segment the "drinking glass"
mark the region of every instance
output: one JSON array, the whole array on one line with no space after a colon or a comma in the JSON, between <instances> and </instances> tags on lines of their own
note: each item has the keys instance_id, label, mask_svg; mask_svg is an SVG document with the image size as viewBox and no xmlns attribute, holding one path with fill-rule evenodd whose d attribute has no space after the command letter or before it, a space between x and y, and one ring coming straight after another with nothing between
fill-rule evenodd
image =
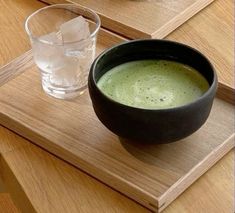
<instances>
[{"instance_id":1,"label":"drinking glass","mask_svg":"<svg viewBox=\"0 0 235 213\"><path fill-rule=\"evenodd\" d=\"M54 97L62 99L68 99L73 98L83 93L87 86L87 79L90 66L95 57L96 39L100 26L100 20L98 15L90 9L73 4L56 4L54 5L45 7L36 11L28 17L25 23L25 29L30 39L32 47L34 60L41 74L42 89L48 94ZM77 23L71 23L74 19ZM71 34L71 32L76 32L75 34ZM63 31L61 31L62 27L64 26ZM82 19L83 22L79 23ZM64 25L69 22L70 24Z\"/></svg>"}]
</instances>

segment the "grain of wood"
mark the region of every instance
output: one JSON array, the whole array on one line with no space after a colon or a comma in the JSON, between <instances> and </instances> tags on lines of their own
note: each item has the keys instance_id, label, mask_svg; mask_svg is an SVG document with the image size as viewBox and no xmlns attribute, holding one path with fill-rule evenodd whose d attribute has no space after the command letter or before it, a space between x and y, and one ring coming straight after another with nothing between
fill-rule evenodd
<instances>
[{"instance_id":1,"label":"grain of wood","mask_svg":"<svg viewBox=\"0 0 235 213\"><path fill-rule=\"evenodd\" d=\"M156 1L143 1L121 0L112 1L106 0L85 0L87 1L79 0L70 0L66 1L60 0L43 0L44 2L51 3L59 3L70 2L78 4L92 9L97 12L100 16L102 21L102 26L124 36L130 38L134 38L153 37L162 38L164 37L186 21L203 8L212 2L214 0L189 0L167 1L162 0Z\"/></svg>"},{"instance_id":2,"label":"grain of wood","mask_svg":"<svg viewBox=\"0 0 235 213\"><path fill-rule=\"evenodd\" d=\"M5 187L2 181L2 174L1 176L2 173L0 171L0 193L6 192L5 191Z\"/></svg>"},{"instance_id":3,"label":"grain of wood","mask_svg":"<svg viewBox=\"0 0 235 213\"><path fill-rule=\"evenodd\" d=\"M36 146L30 145L21 149L9 153L5 153L3 157L8 164L7 169L14 171L14 177L8 176L8 172L4 172L6 178L11 182L18 181L17 188L19 188L19 197L27 195L31 204L33 204L38 213L55 213L91 212L101 210L104 212L117 212L124 213L139 212L141 213L150 212L102 184L98 184L96 180L88 176L74 167L46 152ZM203 212L206 208L208 213L233 213L234 185L234 149L221 160L211 169L189 188L167 208L162 213L194 213ZM32 172L22 172L30 170ZM18 165L21 161L21 166ZM26 189L25 192L21 189ZM224 200L221 202L221 197Z\"/></svg>"},{"instance_id":4,"label":"grain of wood","mask_svg":"<svg viewBox=\"0 0 235 213\"><path fill-rule=\"evenodd\" d=\"M229 154L224 157L211 169L189 188L164 211L162 213L230 213L234 212L234 165L234 148Z\"/></svg>"},{"instance_id":5,"label":"grain of wood","mask_svg":"<svg viewBox=\"0 0 235 213\"><path fill-rule=\"evenodd\" d=\"M12 200L9 194L7 193L0 193L0 212L3 213L20 213L18 209L16 207L12 201Z\"/></svg>"},{"instance_id":6,"label":"grain of wood","mask_svg":"<svg viewBox=\"0 0 235 213\"><path fill-rule=\"evenodd\" d=\"M24 27L24 22L27 16L36 10L46 5L38 1L24 0L0 0L0 32L1 36L0 43L0 65L5 66L5 70L10 68L10 65L5 65L12 60L19 56L23 53L30 49L30 45L29 40L25 32ZM4 153L20 147L24 144L19 141L14 140L15 135L11 132L0 126L0 153ZM0 74L1 81L0 85L8 80L12 77L17 75L17 69L11 69L11 77L5 72ZM23 56L27 61L27 56ZM12 141L7 139L12 138Z\"/></svg>"},{"instance_id":7,"label":"grain of wood","mask_svg":"<svg viewBox=\"0 0 235 213\"><path fill-rule=\"evenodd\" d=\"M193 47L197 49L206 55L210 59L216 70L218 75L219 81L223 84L234 89L235 88L234 81L234 15L234 2L230 0L217 0L208 7L203 10L200 14L193 17L190 20L166 38L169 39L184 43Z\"/></svg>"},{"instance_id":8,"label":"grain of wood","mask_svg":"<svg viewBox=\"0 0 235 213\"><path fill-rule=\"evenodd\" d=\"M0 65L4 65L16 57L20 56L24 52L30 49L29 41L24 29L24 22L27 16L44 5L44 4L38 1L27 0L21 1L23 0L0 0L0 32L1 36L0 43Z\"/></svg>"},{"instance_id":9,"label":"grain of wood","mask_svg":"<svg viewBox=\"0 0 235 213\"><path fill-rule=\"evenodd\" d=\"M18 75L26 68L32 66L34 63L32 59L33 55L31 50L29 50L29 51L25 53L13 60L14 62L14 64L11 62L1 67L0 78L0 86L4 84L8 81L14 78ZM16 65L17 63L17 67Z\"/></svg>"},{"instance_id":10,"label":"grain of wood","mask_svg":"<svg viewBox=\"0 0 235 213\"><path fill-rule=\"evenodd\" d=\"M26 194L32 203L40 208L43 213L47 206L56 206L59 212L63 212L64 207L63 203L67 201L70 205L69 208L74 209L78 209L76 200L84 196L88 199L92 198L91 204L94 202L103 207L105 212L146 212L139 206L133 207L133 202L120 196L111 196L109 190L100 190L98 186L93 192L104 199L97 199L96 196L92 196L92 190L87 197L85 187L89 187L89 180L94 180L88 176L84 176L84 182L80 182L79 170L58 159L52 155L31 144L29 144L31 155L20 154L23 158L17 158L13 155L7 159L7 163L12 164L18 164L10 169L17 174L16 179L24 179L19 184L21 193L27 192ZM233 166L234 158L234 151L229 154L220 161L219 166L215 166L194 184L168 207L164 211L164 213L191 213L205 212L205 208L208 213L223 213L233 212L234 193L233 190L234 170ZM210 48L206 48L209 41L209 46L216 46L221 40L216 33L217 27L225 42L234 35L228 30L220 30L227 26L223 24L223 19L227 19L233 12L231 7L226 7L231 1L218 0L211 5L170 35L172 39L177 40L197 46L200 46L204 53L210 52ZM3 34L1 30L1 43L0 56L0 64L5 64L30 48L27 37L22 28L25 16L44 5L36 1L16 0L2 1L0 9L0 29L9 29ZM17 149L19 153L24 150L20 144L27 144L30 143L3 127L0 127L0 154L3 149L4 157L11 153L9 150ZM228 62L227 65L232 67L233 59L226 51L232 51L232 46L225 44L225 48L215 52L211 57L212 60L217 61L212 58L222 56L224 60ZM223 62L218 64L221 68L220 77L226 83L232 85L232 78L232 70L228 69L223 69ZM91 212L93 205L84 205L81 199L80 205L83 205L83 212ZM45 162L43 166L39 166L37 161L31 159L40 153L40 160ZM60 185L68 191L67 196L62 196L64 189L60 190L57 179L61 180ZM215 33L200 33L200 27L202 32L211 27L215 29ZM50 182L51 188L46 188L46 183L51 176L56 179ZM46 193L51 199L44 199L42 206L41 196ZM84 186L84 190L78 196L77 191ZM196 29L197 34L191 33L191 29ZM70 173L73 178L66 179ZM123 199L126 206L118 200ZM204 23L203 25L199 25L197 20ZM214 16L221 17L215 21ZM33 167L35 175L30 172ZM50 189L55 187L57 193ZM103 184L96 182L97 185L103 186ZM10 7L4 7L7 2ZM36 189L40 196L34 193ZM50 173L53 168L53 175ZM35 181L41 184L34 184ZM219 28L215 24L219 23ZM9 20L10 26L6 20ZM230 57L232 61L227 58ZM28 184L22 184L23 182Z\"/></svg>"},{"instance_id":11,"label":"grain of wood","mask_svg":"<svg viewBox=\"0 0 235 213\"><path fill-rule=\"evenodd\" d=\"M148 210L115 191L94 179L70 165L39 148L36 146L28 145L29 146L3 154L4 161L1 169L3 170L3 179L15 202L23 212L28 213L34 212L41 213L61 213L94 212L94 213L107 212L113 213L118 212L123 213L127 212L140 213L145 213L149 212ZM21 162L21 166L19 168L19 162Z\"/></svg>"},{"instance_id":12,"label":"grain of wood","mask_svg":"<svg viewBox=\"0 0 235 213\"><path fill-rule=\"evenodd\" d=\"M136 144L131 144L124 141L120 140L112 134L99 122L94 113L87 93L73 101L61 101L47 96L41 89L40 77L36 70L36 66L31 66L21 75L0 88L0 119L1 124L15 131L39 145L69 162L82 169L121 192L134 199L152 210L163 209L194 181L227 152L233 147L232 141L234 136L230 137L233 132L232 124L233 106L226 103L216 98L210 118L204 126L196 133L192 136L180 142L166 145L154 146L143 146ZM98 38L97 48L99 52L122 40L102 30Z\"/></svg>"},{"instance_id":13,"label":"grain of wood","mask_svg":"<svg viewBox=\"0 0 235 213\"><path fill-rule=\"evenodd\" d=\"M15 177L14 174L11 169L10 170L7 163L4 158L2 154L2 156L0 159L0 165L1 177L4 183L5 189L11 194L11 198L13 199L15 204L18 208L20 210L24 213L35 213L35 210L32 205L29 201L28 197L26 195L24 190L19 183ZM25 174L25 173L26 172L22 173Z\"/></svg>"}]
</instances>

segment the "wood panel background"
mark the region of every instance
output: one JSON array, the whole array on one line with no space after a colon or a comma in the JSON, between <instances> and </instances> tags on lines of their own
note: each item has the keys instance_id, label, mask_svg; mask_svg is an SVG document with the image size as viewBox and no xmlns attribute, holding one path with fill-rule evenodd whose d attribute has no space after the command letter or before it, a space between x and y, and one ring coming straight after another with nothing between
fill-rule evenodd
<instances>
[{"instance_id":1,"label":"wood panel background","mask_svg":"<svg viewBox=\"0 0 235 213\"><path fill-rule=\"evenodd\" d=\"M102 22L102 26L112 31L127 37L130 38L163 38L194 15L213 1L213 0L166 0L149 1L147 0L140 1L136 0L117 0L113 1L107 0L60 0L42 0L50 4L59 3L64 3L69 2L78 4L89 8L94 10L100 15Z\"/></svg>"}]
</instances>

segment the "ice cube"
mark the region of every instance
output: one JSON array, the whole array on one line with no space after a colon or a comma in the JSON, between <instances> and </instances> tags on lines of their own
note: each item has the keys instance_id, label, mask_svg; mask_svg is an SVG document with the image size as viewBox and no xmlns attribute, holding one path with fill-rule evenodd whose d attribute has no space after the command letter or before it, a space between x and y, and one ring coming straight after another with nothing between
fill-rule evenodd
<instances>
[{"instance_id":1,"label":"ice cube","mask_svg":"<svg viewBox=\"0 0 235 213\"><path fill-rule=\"evenodd\" d=\"M62 40L65 42L70 42L79 41L88 38L90 34L89 25L87 21L81 16L79 16L67 22L63 23L60 27L60 31L62 36Z\"/></svg>"},{"instance_id":2,"label":"ice cube","mask_svg":"<svg viewBox=\"0 0 235 213\"><path fill-rule=\"evenodd\" d=\"M44 47L44 50L42 51L38 51L37 49L37 53L34 53L34 56L35 62L37 65L43 72L48 73L52 73L52 70L54 70L61 66L61 62L63 58L62 52L59 51L58 48L47 47L46 51Z\"/></svg>"},{"instance_id":3,"label":"ice cube","mask_svg":"<svg viewBox=\"0 0 235 213\"><path fill-rule=\"evenodd\" d=\"M60 45L53 45L56 44L62 44L62 42L61 35L57 32L53 32L39 37L40 41L35 41L32 46L33 46L34 57L35 61L39 68L45 72L50 73L51 73L51 64L54 64L54 61L57 60L63 56L63 47ZM42 41L47 41L45 42L40 42Z\"/></svg>"},{"instance_id":4,"label":"ice cube","mask_svg":"<svg viewBox=\"0 0 235 213\"><path fill-rule=\"evenodd\" d=\"M76 85L75 84L77 80L77 74L79 66L78 65L78 61L70 58L65 57L61 60L57 62L59 63L55 64L53 64L51 76L50 74L50 80L52 84L61 86L65 87L70 86Z\"/></svg>"},{"instance_id":5,"label":"ice cube","mask_svg":"<svg viewBox=\"0 0 235 213\"><path fill-rule=\"evenodd\" d=\"M62 43L62 39L60 34L59 32L55 33L57 32L53 32L42 36L40 36L40 40L46 41L52 44L60 44Z\"/></svg>"}]
</instances>

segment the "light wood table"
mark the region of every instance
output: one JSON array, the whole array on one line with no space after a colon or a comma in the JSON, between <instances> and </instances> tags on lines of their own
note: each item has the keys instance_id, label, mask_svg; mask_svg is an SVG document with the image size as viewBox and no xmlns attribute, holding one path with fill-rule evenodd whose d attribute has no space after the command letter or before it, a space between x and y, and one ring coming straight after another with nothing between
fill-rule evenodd
<instances>
[{"instance_id":1,"label":"light wood table","mask_svg":"<svg viewBox=\"0 0 235 213\"><path fill-rule=\"evenodd\" d=\"M17 206L24 212L38 212L47 213L70 212L149 212L148 210L126 197L65 162L52 155L12 132L0 126L0 175ZM186 43L199 49L210 57L219 73L220 80L229 85L233 84L232 80L233 54L233 2L230 0L218 0L205 9L171 34L168 38ZM224 213L233 213L234 166L233 162L234 151L231 151L211 169L198 180L169 206L163 213ZM4 65L30 48L29 42L23 28L23 23L27 15L45 5L37 0L0 0L0 65Z\"/></svg>"}]
</instances>

